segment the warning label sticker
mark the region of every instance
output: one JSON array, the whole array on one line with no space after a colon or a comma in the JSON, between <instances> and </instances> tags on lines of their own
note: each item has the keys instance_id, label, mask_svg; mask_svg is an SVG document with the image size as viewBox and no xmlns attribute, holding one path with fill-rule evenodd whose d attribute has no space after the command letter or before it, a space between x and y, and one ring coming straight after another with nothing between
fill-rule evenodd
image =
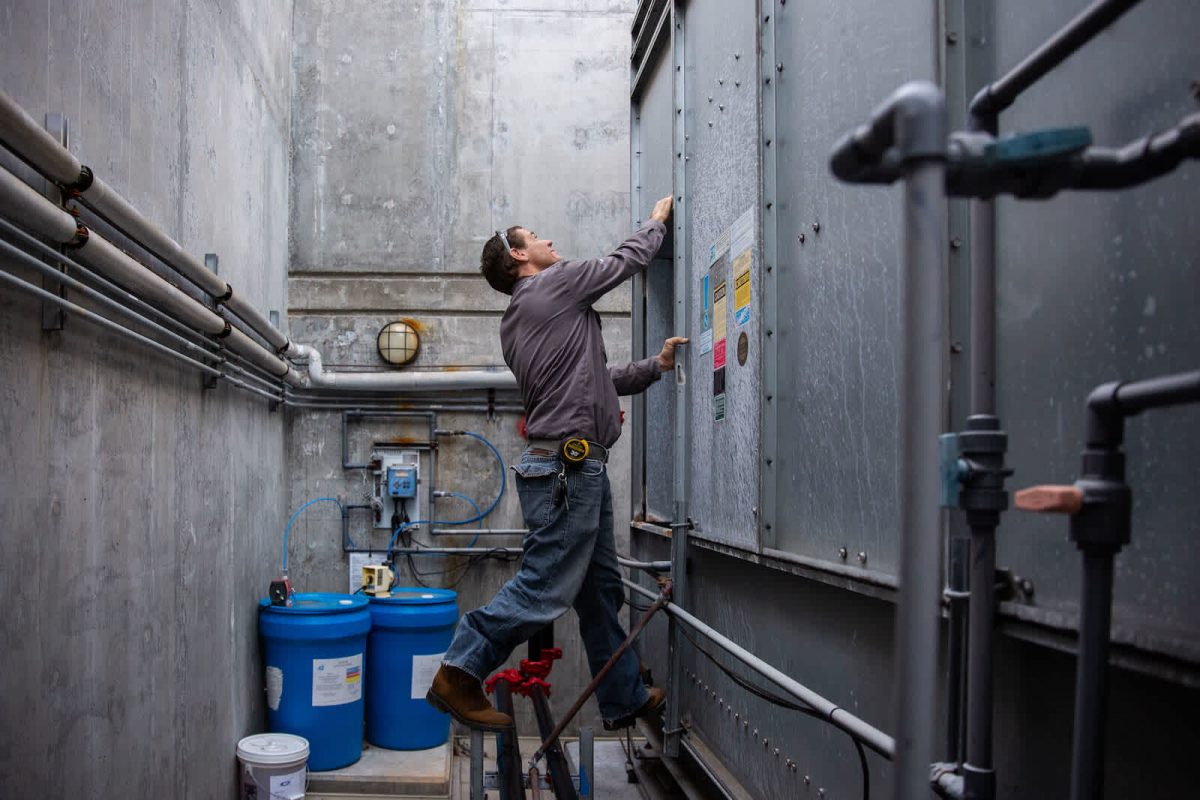
<instances>
[{"instance_id":1,"label":"warning label sticker","mask_svg":"<svg viewBox=\"0 0 1200 800\"><path fill-rule=\"evenodd\" d=\"M733 224L731 238L731 254L733 259L734 299L735 320L740 327L749 321L751 314L751 266L755 241L754 211L753 207L742 214Z\"/></svg>"},{"instance_id":2,"label":"warning label sticker","mask_svg":"<svg viewBox=\"0 0 1200 800\"><path fill-rule=\"evenodd\" d=\"M727 331L726 308L726 282L722 281L714 287L713 294L714 369L720 369L726 365L726 335Z\"/></svg>"},{"instance_id":3,"label":"warning label sticker","mask_svg":"<svg viewBox=\"0 0 1200 800\"><path fill-rule=\"evenodd\" d=\"M711 323L710 280L709 275L705 274L702 280L702 311L700 345L700 354L705 354L711 351L713 346L713 339Z\"/></svg>"},{"instance_id":4,"label":"warning label sticker","mask_svg":"<svg viewBox=\"0 0 1200 800\"><path fill-rule=\"evenodd\" d=\"M445 655L445 652L426 655L414 655L412 659L411 700L424 699L432 684L435 674L440 666Z\"/></svg>"},{"instance_id":5,"label":"warning label sticker","mask_svg":"<svg viewBox=\"0 0 1200 800\"><path fill-rule=\"evenodd\" d=\"M362 671L363 655L359 653L352 656L326 659L313 659L312 702L313 707L340 705L356 702L362 698Z\"/></svg>"}]
</instances>

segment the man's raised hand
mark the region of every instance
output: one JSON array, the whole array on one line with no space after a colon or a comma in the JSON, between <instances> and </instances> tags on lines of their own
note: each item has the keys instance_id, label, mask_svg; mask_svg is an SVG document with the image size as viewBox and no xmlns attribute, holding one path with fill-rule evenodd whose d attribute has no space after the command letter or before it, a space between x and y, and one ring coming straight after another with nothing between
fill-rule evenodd
<instances>
[{"instance_id":1,"label":"man's raised hand","mask_svg":"<svg viewBox=\"0 0 1200 800\"><path fill-rule=\"evenodd\" d=\"M673 196L668 196L659 200L655 205L650 215L650 219L665 223L671 212L673 201Z\"/></svg>"},{"instance_id":2,"label":"man's raised hand","mask_svg":"<svg viewBox=\"0 0 1200 800\"><path fill-rule=\"evenodd\" d=\"M672 370L675 365L675 350L677 345L689 343L687 337L671 337L665 340L663 348L657 357L660 371L665 372Z\"/></svg>"}]
</instances>

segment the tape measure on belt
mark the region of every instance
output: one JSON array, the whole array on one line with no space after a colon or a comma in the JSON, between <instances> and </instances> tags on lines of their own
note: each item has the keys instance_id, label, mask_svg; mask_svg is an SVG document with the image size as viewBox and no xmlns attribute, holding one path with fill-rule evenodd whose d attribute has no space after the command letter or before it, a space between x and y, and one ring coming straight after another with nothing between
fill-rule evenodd
<instances>
[{"instance_id":1,"label":"tape measure on belt","mask_svg":"<svg viewBox=\"0 0 1200 800\"><path fill-rule=\"evenodd\" d=\"M579 466L589 455L591 449L588 440L581 438L574 437L563 440L560 446L560 456L565 464L571 466Z\"/></svg>"}]
</instances>

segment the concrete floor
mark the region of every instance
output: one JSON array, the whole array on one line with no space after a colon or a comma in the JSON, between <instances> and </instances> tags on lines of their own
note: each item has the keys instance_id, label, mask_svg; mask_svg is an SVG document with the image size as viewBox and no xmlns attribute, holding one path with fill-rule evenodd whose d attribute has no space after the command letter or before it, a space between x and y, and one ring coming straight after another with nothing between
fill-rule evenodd
<instances>
[{"instance_id":1,"label":"concrete floor","mask_svg":"<svg viewBox=\"0 0 1200 800\"><path fill-rule=\"evenodd\" d=\"M392 751L365 745L362 759L355 764L340 770L310 774L306 800L389 800L396 798L417 800L470 800L470 737L455 737L451 743L425 751ZM593 797L597 800L640 800L643 796L636 785L628 782L622 741L615 739L596 739L594 748L595 768ZM485 736L485 771L495 771L496 741L494 736ZM539 742L532 738L521 738L521 752L527 756L537 748ZM570 763L577 763L578 741L570 740L565 742ZM485 792L490 800L496 800L499 791L492 789ZM640 745L641 739L634 739L635 746ZM553 797L548 791L543 796Z\"/></svg>"}]
</instances>

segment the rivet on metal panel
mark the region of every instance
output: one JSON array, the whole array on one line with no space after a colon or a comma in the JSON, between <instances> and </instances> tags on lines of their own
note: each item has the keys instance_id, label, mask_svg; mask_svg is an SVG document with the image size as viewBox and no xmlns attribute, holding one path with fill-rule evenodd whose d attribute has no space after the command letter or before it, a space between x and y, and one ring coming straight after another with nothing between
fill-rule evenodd
<instances>
[{"instance_id":1,"label":"rivet on metal panel","mask_svg":"<svg viewBox=\"0 0 1200 800\"><path fill-rule=\"evenodd\" d=\"M684 159L686 163L686 161L690 161L690 157L686 155Z\"/></svg>"},{"instance_id":2,"label":"rivet on metal panel","mask_svg":"<svg viewBox=\"0 0 1200 800\"><path fill-rule=\"evenodd\" d=\"M718 107L720 111L723 111L725 107L723 104L718 104Z\"/></svg>"},{"instance_id":3,"label":"rivet on metal panel","mask_svg":"<svg viewBox=\"0 0 1200 800\"><path fill-rule=\"evenodd\" d=\"M743 728L744 730L748 728L749 724L748 720L743 720Z\"/></svg>"},{"instance_id":4,"label":"rivet on metal panel","mask_svg":"<svg viewBox=\"0 0 1200 800\"><path fill-rule=\"evenodd\" d=\"M769 749L769 740L765 738L763 740L764 751L765 750Z\"/></svg>"},{"instance_id":5,"label":"rivet on metal panel","mask_svg":"<svg viewBox=\"0 0 1200 800\"><path fill-rule=\"evenodd\" d=\"M958 41L958 33L949 30L946 34L946 39L947 43L951 45L955 45Z\"/></svg>"},{"instance_id":6,"label":"rivet on metal panel","mask_svg":"<svg viewBox=\"0 0 1200 800\"><path fill-rule=\"evenodd\" d=\"M951 348L951 352L955 354L959 354L963 352L964 348L962 343L957 341L952 343Z\"/></svg>"},{"instance_id":7,"label":"rivet on metal panel","mask_svg":"<svg viewBox=\"0 0 1200 800\"><path fill-rule=\"evenodd\" d=\"M769 201L765 204L766 209L770 210L773 206L773 202Z\"/></svg>"},{"instance_id":8,"label":"rivet on metal panel","mask_svg":"<svg viewBox=\"0 0 1200 800\"><path fill-rule=\"evenodd\" d=\"M709 103L712 103L713 101L713 97L709 95L707 99Z\"/></svg>"},{"instance_id":9,"label":"rivet on metal panel","mask_svg":"<svg viewBox=\"0 0 1200 800\"><path fill-rule=\"evenodd\" d=\"M811 780L809 775L805 775L803 779L805 784L807 785L809 784Z\"/></svg>"},{"instance_id":10,"label":"rivet on metal panel","mask_svg":"<svg viewBox=\"0 0 1200 800\"><path fill-rule=\"evenodd\" d=\"M844 547L839 547L838 554L841 560L846 560L848 556L848 550Z\"/></svg>"},{"instance_id":11,"label":"rivet on metal panel","mask_svg":"<svg viewBox=\"0 0 1200 800\"><path fill-rule=\"evenodd\" d=\"M777 759L780 755L780 749L778 748L774 748L773 753Z\"/></svg>"},{"instance_id":12,"label":"rivet on metal panel","mask_svg":"<svg viewBox=\"0 0 1200 800\"><path fill-rule=\"evenodd\" d=\"M677 116L679 113L680 115L682 110L681 108L677 108Z\"/></svg>"},{"instance_id":13,"label":"rivet on metal panel","mask_svg":"<svg viewBox=\"0 0 1200 800\"><path fill-rule=\"evenodd\" d=\"M804 233L800 233L799 235L798 233L797 240L802 244L804 244L806 240L806 236Z\"/></svg>"},{"instance_id":14,"label":"rivet on metal panel","mask_svg":"<svg viewBox=\"0 0 1200 800\"><path fill-rule=\"evenodd\" d=\"M773 335L773 329L768 329L766 332L767 336L769 337Z\"/></svg>"},{"instance_id":15,"label":"rivet on metal panel","mask_svg":"<svg viewBox=\"0 0 1200 800\"><path fill-rule=\"evenodd\" d=\"M1022 593L1028 597L1033 595L1035 590L1033 582L1027 578L1023 578L1018 583L1019 588Z\"/></svg>"},{"instance_id":16,"label":"rivet on metal panel","mask_svg":"<svg viewBox=\"0 0 1200 800\"><path fill-rule=\"evenodd\" d=\"M771 265L767 265L766 270L769 273L773 271L773 267Z\"/></svg>"},{"instance_id":17,"label":"rivet on metal panel","mask_svg":"<svg viewBox=\"0 0 1200 800\"><path fill-rule=\"evenodd\" d=\"M685 134L685 141L686 141L690 140L690 136Z\"/></svg>"},{"instance_id":18,"label":"rivet on metal panel","mask_svg":"<svg viewBox=\"0 0 1200 800\"><path fill-rule=\"evenodd\" d=\"M765 144L768 148L771 144L772 140L768 138L768 139L765 140Z\"/></svg>"},{"instance_id":19,"label":"rivet on metal panel","mask_svg":"<svg viewBox=\"0 0 1200 800\"><path fill-rule=\"evenodd\" d=\"M773 395L767 395L766 398L767 401L770 402L773 400Z\"/></svg>"},{"instance_id":20,"label":"rivet on metal panel","mask_svg":"<svg viewBox=\"0 0 1200 800\"><path fill-rule=\"evenodd\" d=\"M768 85L771 83L771 79L768 75L765 79L764 83Z\"/></svg>"},{"instance_id":21,"label":"rivet on metal panel","mask_svg":"<svg viewBox=\"0 0 1200 800\"><path fill-rule=\"evenodd\" d=\"M765 459L765 463L768 467L772 465L773 464L773 460L769 458ZM770 525L767 525L768 530L770 527Z\"/></svg>"},{"instance_id":22,"label":"rivet on metal panel","mask_svg":"<svg viewBox=\"0 0 1200 800\"><path fill-rule=\"evenodd\" d=\"M812 225L812 229L814 233L819 233L821 228L820 223L815 221Z\"/></svg>"},{"instance_id":23,"label":"rivet on metal panel","mask_svg":"<svg viewBox=\"0 0 1200 800\"><path fill-rule=\"evenodd\" d=\"M736 52L734 54L735 60L740 60L740 53Z\"/></svg>"},{"instance_id":24,"label":"rivet on metal panel","mask_svg":"<svg viewBox=\"0 0 1200 800\"><path fill-rule=\"evenodd\" d=\"M864 551L860 551L857 556L859 563L865 565L867 561L867 555Z\"/></svg>"},{"instance_id":25,"label":"rivet on metal panel","mask_svg":"<svg viewBox=\"0 0 1200 800\"><path fill-rule=\"evenodd\" d=\"M713 122L709 120L708 125L710 128L713 127Z\"/></svg>"},{"instance_id":26,"label":"rivet on metal panel","mask_svg":"<svg viewBox=\"0 0 1200 800\"><path fill-rule=\"evenodd\" d=\"M718 78L718 84L721 85L724 83L723 78Z\"/></svg>"},{"instance_id":27,"label":"rivet on metal panel","mask_svg":"<svg viewBox=\"0 0 1200 800\"><path fill-rule=\"evenodd\" d=\"M768 24L770 21L770 16L768 15L764 17L764 24Z\"/></svg>"},{"instance_id":28,"label":"rivet on metal panel","mask_svg":"<svg viewBox=\"0 0 1200 800\"><path fill-rule=\"evenodd\" d=\"M818 797L824 797L825 795L825 790L822 788L818 788Z\"/></svg>"},{"instance_id":29,"label":"rivet on metal panel","mask_svg":"<svg viewBox=\"0 0 1200 800\"><path fill-rule=\"evenodd\" d=\"M765 525L765 530L769 531L772 530L772 525L768 523L768 524Z\"/></svg>"},{"instance_id":30,"label":"rivet on metal panel","mask_svg":"<svg viewBox=\"0 0 1200 800\"><path fill-rule=\"evenodd\" d=\"M962 240L956 237L951 239L949 243L951 248L952 249L957 250L961 248L962 244Z\"/></svg>"},{"instance_id":31,"label":"rivet on metal panel","mask_svg":"<svg viewBox=\"0 0 1200 800\"><path fill-rule=\"evenodd\" d=\"M776 71L780 73L784 70L784 66L781 62L776 64Z\"/></svg>"},{"instance_id":32,"label":"rivet on metal panel","mask_svg":"<svg viewBox=\"0 0 1200 800\"><path fill-rule=\"evenodd\" d=\"M741 87L740 86L740 81L736 81L735 79L735 88Z\"/></svg>"}]
</instances>

